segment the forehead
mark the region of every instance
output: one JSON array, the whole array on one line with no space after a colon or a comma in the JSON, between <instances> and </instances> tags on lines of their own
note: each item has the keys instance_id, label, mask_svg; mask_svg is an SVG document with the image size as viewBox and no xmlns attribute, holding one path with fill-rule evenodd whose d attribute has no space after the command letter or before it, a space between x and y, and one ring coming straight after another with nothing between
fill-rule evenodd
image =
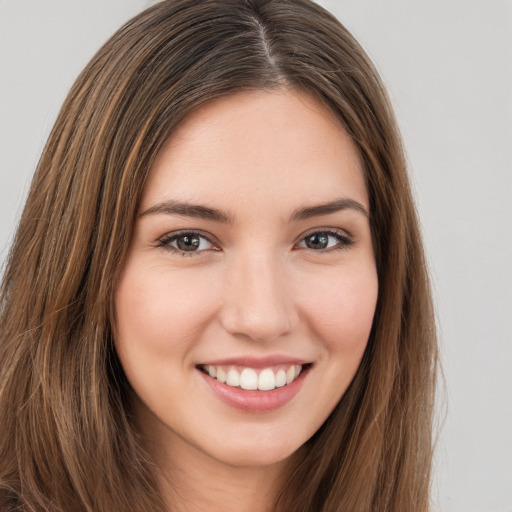
<instances>
[{"instance_id":1,"label":"forehead","mask_svg":"<svg viewBox=\"0 0 512 512\"><path fill-rule=\"evenodd\" d=\"M215 100L197 109L180 124L166 142L158 155L150 172L143 194L141 209L150 207L152 203L172 197L187 201L199 202L217 207L221 201L240 199L248 206L251 200L260 205L270 200L277 201L284 206L289 202L292 209L297 203L325 201L333 197L348 196L369 207L361 162L353 143L339 122L321 102L304 92L295 90L277 90L243 92Z\"/></svg>"}]
</instances>

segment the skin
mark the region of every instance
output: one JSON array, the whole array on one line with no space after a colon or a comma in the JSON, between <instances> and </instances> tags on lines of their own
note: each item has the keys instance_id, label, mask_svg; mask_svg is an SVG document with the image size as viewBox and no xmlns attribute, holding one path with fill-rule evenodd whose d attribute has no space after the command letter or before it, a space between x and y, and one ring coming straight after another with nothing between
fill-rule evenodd
<instances>
[{"instance_id":1,"label":"skin","mask_svg":"<svg viewBox=\"0 0 512 512\"><path fill-rule=\"evenodd\" d=\"M370 332L377 298L378 284L368 216L369 202L361 163L352 141L326 107L306 93L290 89L245 92L210 102L189 115L171 135L156 159L146 183L128 257L116 290L116 348L133 391L133 408L149 450L160 465L162 489L174 510L269 511L282 477L293 462L294 453L320 428L347 389L360 363ZM222 402L207 385L197 366L207 361L234 356L263 356L271 354L297 357L313 363L298 394L284 406L268 413L242 412ZM169 201L199 205L220 211L228 223L164 210ZM350 207L301 218L293 217L298 210L342 199L351 199ZM200 232L200 244L197 251L179 252L176 234L181 230ZM323 233L328 246L310 245L311 233Z\"/></svg>"}]
</instances>

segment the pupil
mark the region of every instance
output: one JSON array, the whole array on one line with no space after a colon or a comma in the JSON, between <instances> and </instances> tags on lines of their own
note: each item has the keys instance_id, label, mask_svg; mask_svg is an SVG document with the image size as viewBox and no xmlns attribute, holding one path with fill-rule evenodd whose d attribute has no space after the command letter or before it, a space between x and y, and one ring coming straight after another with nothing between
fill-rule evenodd
<instances>
[{"instance_id":1,"label":"pupil","mask_svg":"<svg viewBox=\"0 0 512 512\"><path fill-rule=\"evenodd\" d=\"M328 243L328 236L324 234L313 234L306 239L306 244L308 248L315 249L324 249L327 247Z\"/></svg>"},{"instance_id":2,"label":"pupil","mask_svg":"<svg viewBox=\"0 0 512 512\"><path fill-rule=\"evenodd\" d=\"M200 244L200 240L198 236L192 235L183 235L177 239L177 245L180 250L187 251L193 251L197 249Z\"/></svg>"}]
</instances>

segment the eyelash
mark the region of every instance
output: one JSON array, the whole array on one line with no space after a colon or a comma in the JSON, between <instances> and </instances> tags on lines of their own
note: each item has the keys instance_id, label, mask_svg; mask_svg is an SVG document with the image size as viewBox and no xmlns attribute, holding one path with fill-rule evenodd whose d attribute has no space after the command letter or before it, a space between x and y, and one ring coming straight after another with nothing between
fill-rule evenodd
<instances>
[{"instance_id":1,"label":"eyelash","mask_svg":"<svg viewBox=\"0 0 512 512\"><path fill-rule=\"evenodd\" d=\"M200 255L206 250L212 250L219 251L215 244L208 235L200 231L194 230L196 231L181 231L172 233L165 236L158 240L157 247L184 257L191 257ZM205 240L215 248L213 249L205 249L197 251L184 251L170 245L174 241L186 236L200 238Z\"/></svg>"},{"instance_id":2,"label":"eyelash","mask_svg":"<svg viewBox=\"0 0 512 512\"><path fill-rule=\"evenodd\" d=\"M178 255L185 257L199 256L204 252L210 250L219 251L216 245L207 234L200 231L179 231L165 236L158 240L157 247ZM338 241L333 247L329 247L325 249L314 249L306 247L299 247L315 253L329 253L341 250L346 250L354 244L354 240L345 231L334 229L316 229L302 235L298 243L294 244L295 248L309 237L316 235L325 235L336 238ZM181 237L186 237L186 236L204 239L213 246L213 249L205 249L193 251L185 251L171 245L171 243L177 240Z\"/></svg>"},{"instance_id":3,"label":"eyelash","mask_svg":"<svg viewBox=\"0 0 512 512\"><path fill-rule=\"evenodd\" d=\"M334 252L340 250L346 250L351 247L354 243L354 239L346 232L342 230L336 229L322 228L320 229L315 229L302 235L299 243L303 242L308 238L314 235L326 235L330 237L336 238L338 240L337 244L332 247L324 249L317 250L306 247L304 248L310 251L317 253L327 253Z\"/></svg>"}]
</instances>

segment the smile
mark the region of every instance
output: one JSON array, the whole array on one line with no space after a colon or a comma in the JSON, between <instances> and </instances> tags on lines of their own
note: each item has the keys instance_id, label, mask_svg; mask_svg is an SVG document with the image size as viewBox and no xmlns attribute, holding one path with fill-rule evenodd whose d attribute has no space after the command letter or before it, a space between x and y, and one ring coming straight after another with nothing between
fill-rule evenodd
<instances>
[{"instance_id":1,"label":"smile","mask_svg":"<svg viewBox=\"0 0 512 512\"><path fill-rule=\"evenodd\" d=\"M196 366L199 374L211 392L227 405L247 413L268 413L279 409L289 403L300 391L314 363L285 356L271 356L264 358L231 358L203 363Z\"/></svg>"},{"instance_id":2,"label":"smile","mask_svg":"<svg viewBox=\"0 0 512 512\"><path fill-rule=\"evenodd\" d=\"M204 373L207 374L212 378L231 387L249 390L270 391L291 384L302 372L303 366L299 364L289 364L287 365L281 365L259 369L248 367L243 368L239 367L221 365L217 366L213 365L202 365L198 368Z\"/></svg>"}]
</instances>

